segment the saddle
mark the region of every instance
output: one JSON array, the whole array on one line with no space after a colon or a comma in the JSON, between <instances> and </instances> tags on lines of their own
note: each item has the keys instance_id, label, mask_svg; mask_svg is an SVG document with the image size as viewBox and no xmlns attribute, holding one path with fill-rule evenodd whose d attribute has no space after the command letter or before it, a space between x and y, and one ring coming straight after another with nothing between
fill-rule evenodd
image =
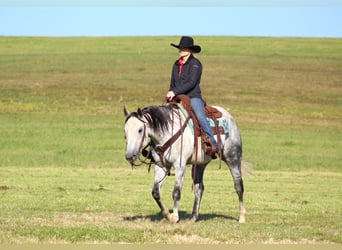
<instances>
[{"instance_id":1,"label":"saddle","mask_svg":"<svg viewBox=\"0 0 342 250\"><path fill-rule=\"evenodd\" d=\"M197 153L198 146L198 142L197 138L201 138L202 146L205 153L210 156L215 156L216 151L213 143L206 135L201 127L191 106L190 99L187 95L177 95L169 104L181 104L187 112L192 120L194 125L195 147ZM225 132L223 127L218 125L217 119L222 118L222 113L214 107L205 104L205 108L206 116L214 122L215 126L212 126L212 130L214 135L218 135L223 134ZM221 145L221 137L217 136L218 145Z\"/></svg>"}]
</instances>

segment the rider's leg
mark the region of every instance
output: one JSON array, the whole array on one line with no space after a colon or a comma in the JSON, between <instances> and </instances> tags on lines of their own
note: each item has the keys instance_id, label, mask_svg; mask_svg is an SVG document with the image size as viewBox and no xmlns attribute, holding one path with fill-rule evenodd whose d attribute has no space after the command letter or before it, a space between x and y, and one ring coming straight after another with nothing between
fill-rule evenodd
<instances>
[{"instance_id":1,"label":"rider's leg","mask_svg":"<svg viewBox=\"0 0 342 250\"><path fill-rule=\"evenodd\" d=\"M216 149L216 152L219 153L220 149L218 144L213 135L213 133L210 125L209 122L206 117L204 103L202 99L200 98L191 98L191 104L192 108L194 111L199 123L203 130L212 142L214 145Z\"/></svg>"}]
</instances>

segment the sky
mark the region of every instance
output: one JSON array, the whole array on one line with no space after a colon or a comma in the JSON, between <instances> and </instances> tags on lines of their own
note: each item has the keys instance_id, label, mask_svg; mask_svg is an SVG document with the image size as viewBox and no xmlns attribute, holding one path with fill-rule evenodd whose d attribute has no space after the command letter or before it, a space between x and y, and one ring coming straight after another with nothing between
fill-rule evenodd
<instances>
[{"instance_id":1,"label":"sky","mask_svg":"<svg viewBox=\"0 0 342 250\"><path fill-rule=\"evenodd\" d=\"M52 0L0 0L0 36L121 36L177 36L181 35L202 36L262 36L285 37L325 37L342 38L342 0L171 0Z\"/></svg>"}]
</instances>

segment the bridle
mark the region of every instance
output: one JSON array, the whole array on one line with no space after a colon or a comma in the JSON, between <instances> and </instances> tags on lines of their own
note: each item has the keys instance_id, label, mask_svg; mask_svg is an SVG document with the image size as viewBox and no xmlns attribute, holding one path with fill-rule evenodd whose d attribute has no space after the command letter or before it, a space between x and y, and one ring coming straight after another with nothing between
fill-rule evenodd
<instances>
[{"instance_id":1,"label":"bridle","mask_svg":"<svg viewBox=\"0 0 342 250\"><path fill-rule=\"evenodd\" d=\"M148 154L145 158L141 158L141 157L143 150L147 150L146 149L149 145L148 143L144 148L143 146L146 136L146 122L141 119L137 117L135 118L139 119L144 124L143 135L141 139L138 152L138 156L137 161L138 159L139 163L135 163L135 161L130 162L132 167L141 166L143 164L151 164L151 163L147 161L149 155ZM149 153L150 155L150 152Z\"/></svg>"}]
</instances>

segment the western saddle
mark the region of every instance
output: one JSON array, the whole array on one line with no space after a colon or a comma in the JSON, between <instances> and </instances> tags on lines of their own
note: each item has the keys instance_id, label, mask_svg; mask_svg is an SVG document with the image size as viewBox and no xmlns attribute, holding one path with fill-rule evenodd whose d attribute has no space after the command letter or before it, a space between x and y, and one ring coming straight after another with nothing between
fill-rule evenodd
<instances>
[{"instance_id":1,"label":"western saddle","mask_svg":"<svg viewBox=\"0 0 342 250\"><path fill-rule=\"evenodd\" d=\"M191 106L190 99L187 95L178 95L170 102L171 106L173 104L181 104L187 112L193 122L194 126L195 148L196 152L198 148L198 142L197 138L201 136L202 142L202 147L205 153L206 154L214 158L215 158L216 149L213 143L204 132L200 126L195 114ZM214 135L218 135L217 140L218 145L221 145L221 137L219 135L224 133L224 128L218 125L217 119L222 118L222 113L214 107L205 104L205 108L206 116L211 119L215 125L212 129ZM220 147L220 155L222 149Z\"/></svg>"}]
</instances>

